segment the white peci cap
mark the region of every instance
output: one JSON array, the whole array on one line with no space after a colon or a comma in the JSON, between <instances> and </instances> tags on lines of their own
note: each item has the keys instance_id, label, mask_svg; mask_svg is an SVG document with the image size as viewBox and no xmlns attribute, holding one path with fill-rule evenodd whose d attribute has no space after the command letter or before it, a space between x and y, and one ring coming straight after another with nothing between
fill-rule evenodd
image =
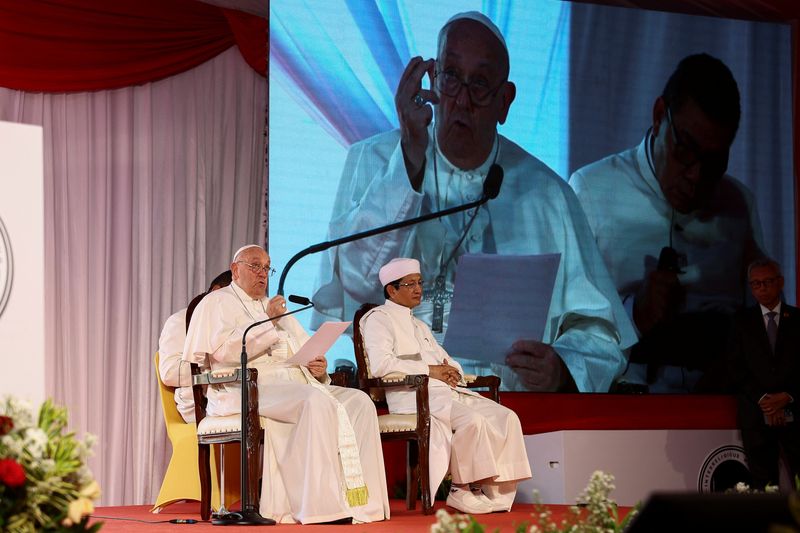
<instances>
[{"instance_id":1,"label":"white peci cap","mask_svg":"<svg viewBox=\"0 0 800 533\"><path fill-rule=\"evenodd\" d=\"M421 273L419 260L410 258L395 258L381 268L379 272L379 279L383 287L392 282L396 281L410 274L417 274Z\"/></svg>"}]
</instances>

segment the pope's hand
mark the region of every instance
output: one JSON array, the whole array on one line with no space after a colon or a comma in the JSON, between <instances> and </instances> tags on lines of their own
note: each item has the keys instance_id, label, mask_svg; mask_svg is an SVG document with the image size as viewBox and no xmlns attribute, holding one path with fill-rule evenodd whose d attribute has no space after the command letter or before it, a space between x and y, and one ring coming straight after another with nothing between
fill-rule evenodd
<instances>
[{"instance_id":1,"label":"pope's hand","mask_svg":"<svg viewBox=\"0 0 800 533\"><path fill-rule=\"evenodd\" d=\"M317 356L316 358L308 362L307 367L309 371L316 379L321 380L326 375L327 371L327 359L323 356Z\"/></svg>"},{"instance_id":2,"label":"pope's hand","mask_svg":"<svg viewBox=\"0 0 800 533\"><path fill-rule=\"evenodd\" d=\"M517 340L512 346L511 350L506 357L506 363L519 377L525 388L532 391L541 392L551 392L559 390L568 384L572 380L569 372L562 360L550 345L533 340Z\"/></svg>"},{"instance_id":3,"label":"pope's hand","mask_svg":"<svg viewBox=\"0 0 800 533\"><path fill-rule=\"evenodd\" d=\"M433 108L426 104L430 102L436 104L439 100L435 92L431 90L422 89L422 80L426 73L433 84L435 61L431 59L424 60L418 56L411 59L405 69L400 79L395 96L395 105L400 124L401 138L401 145L404 157L404 161L411 185L416 190L420 190L428 142L428 126L431 122L433 115Z\"/></svg>"},{"instance_id":4,"label":"pope's hand","mask_svg":"<svg viewBox=\"0 0 800 533\"><path fill-rule=\"evenodd\" d=\"M267 308L267 313L269 317L275 317L286 312L286 305L284 297L280 295L276 295L269 300Z\"/></svg>"}]
</instances>

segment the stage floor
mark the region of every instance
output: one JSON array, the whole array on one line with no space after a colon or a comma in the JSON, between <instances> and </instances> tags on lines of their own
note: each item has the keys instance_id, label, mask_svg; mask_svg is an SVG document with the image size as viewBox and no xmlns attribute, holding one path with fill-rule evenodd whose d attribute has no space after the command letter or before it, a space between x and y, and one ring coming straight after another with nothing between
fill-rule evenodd
<instances>
[{"instance_id":1,"label":"stage floor","mask_svg":"<svg viewBox=\"0 0 800 533\"><path fill-rule=\"evenodd\" d=\"M198 504L193 501L170 505L159 514L151 514L148 506L99 507L95 511L93 521L105 522L100 532L105 533L135 531L162 532L186 532L217 531L221 530L207 522L199 522L195 524L172 524L167 522L172 519L199 519ZM407 511L403 500L390 500L391 520L367 524L337 526L325 525L279 525L270 527L270 531L278 532L291 530L311 533L335 530L339 531L380 533L399 532L429 532L431 526L436 520L435 515L422 515L419 508L415 511ZM516 504L511 512L476 516L478 522L486 526L485 531L514 532L516 526L530 520L534 507L529 504ZM558 505L549 505L555 518L559 519L568 513L568 506ZM444 507L444 502L436 502L435 506L437 510ZM449 513L454 511L448 508Z\"/></svg>"}]
</instances>

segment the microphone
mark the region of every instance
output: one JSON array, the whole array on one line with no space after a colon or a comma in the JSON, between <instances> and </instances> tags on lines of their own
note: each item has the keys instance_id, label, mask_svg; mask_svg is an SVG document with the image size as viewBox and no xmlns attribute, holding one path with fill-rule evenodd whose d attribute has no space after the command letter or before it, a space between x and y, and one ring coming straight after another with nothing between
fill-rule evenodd
<instances>
[{"instance_id":1,"label":"microphone","mask_svg":"<svg viewBox=\"0 0 800 533\"><path fill-rule=\"evenodd\" d=\"M657 264L657 270L679 273L683 273L680 268L678 252L673 248L669 246L662 247Z\"/></svg>"},{"instance_id":2,"label":"microphone","mask_svg":"<svg viewBox=\"0 0 800 533\"><path fill-rule=\"evenodd\" d=\"M295 295L289 295L288 300L293 303L300 305L308 305L312 306L314 305L309 298L301 296Z\"/></svg>"},{"instance_id":3,"label":"microphone","mask_svg":"<svg viewBox=\"0 0 800 533\"><path fill-rule=\"evenodd\" d=\"M499 194L504 176L504 172L502 167L496 163L491 165L488 173L483 185L483 196L488 199L495 199Z\"/></svg>"},{"instance_id":4,"label":"microphone","mask_svg":"<svg viewBox=\"0 0 800 533\"><path fill-rule=\"evenodd\" d=\"M290 269L298 260L307 255L323 251L333 247L420 223L481 206L491 199L496 198L499 194L504 176L503 168L497 163L491 165L483 184L483 190L481 198L475 201L386 225L329 241L322 242L308 247L295 254L287 263L280 276L277 293L283 296L285 279Z\"/></svg>"},{"instance_id":5,"label":"microphone","mask_svg":"<svg viewBox=\"0 0 800 533\"><path fill-rule=\"evenodd\" d=\"M241 484L241 513L229 513L228 518L222 518L215 522L219 525L237 524L242 525L274 525L275 521L261 516L255 503L249 502L248 483L248 467L247 448L248 422L247 415L249 408L248 392L246 387L247 365L246 337L249 331L259 325L311 308L314 304L307 298L301 296L291 295L288 300L306 306L301 308L259 321L253 323L244 330L242 337L241 366L240 376L242 381L241 394L241 452L240 456L241 466L240 478Z\"/></svg>"}]
</instances>

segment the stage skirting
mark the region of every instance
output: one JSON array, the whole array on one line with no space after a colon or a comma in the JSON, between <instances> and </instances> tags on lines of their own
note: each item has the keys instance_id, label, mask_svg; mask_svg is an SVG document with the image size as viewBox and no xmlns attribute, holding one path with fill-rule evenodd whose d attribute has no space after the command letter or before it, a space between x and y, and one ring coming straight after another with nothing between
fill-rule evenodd
<instances>
[{"instance_id":1,"label":"stage skirting","mask_svg":"<svg viewBox=\"0 0 800 533\"><path fill-rule=\"evenodd\" d=\"M620 505L633 505L653 492L666 490L712 492L739 480L746 481L747 473L736 423L735 399L731 396L699 395L631 395L501 393L501 402L520 416L534 478L520 485L516 501L532 502L534 490L538 491L541 502L549 504L571 504L586 485L593 470L602 470L616 477L616 489L612 495ZM399 490L405 479L405 449L403 443L389 443L384 445L388 487Z\"/></svg>"}]
</instances>

